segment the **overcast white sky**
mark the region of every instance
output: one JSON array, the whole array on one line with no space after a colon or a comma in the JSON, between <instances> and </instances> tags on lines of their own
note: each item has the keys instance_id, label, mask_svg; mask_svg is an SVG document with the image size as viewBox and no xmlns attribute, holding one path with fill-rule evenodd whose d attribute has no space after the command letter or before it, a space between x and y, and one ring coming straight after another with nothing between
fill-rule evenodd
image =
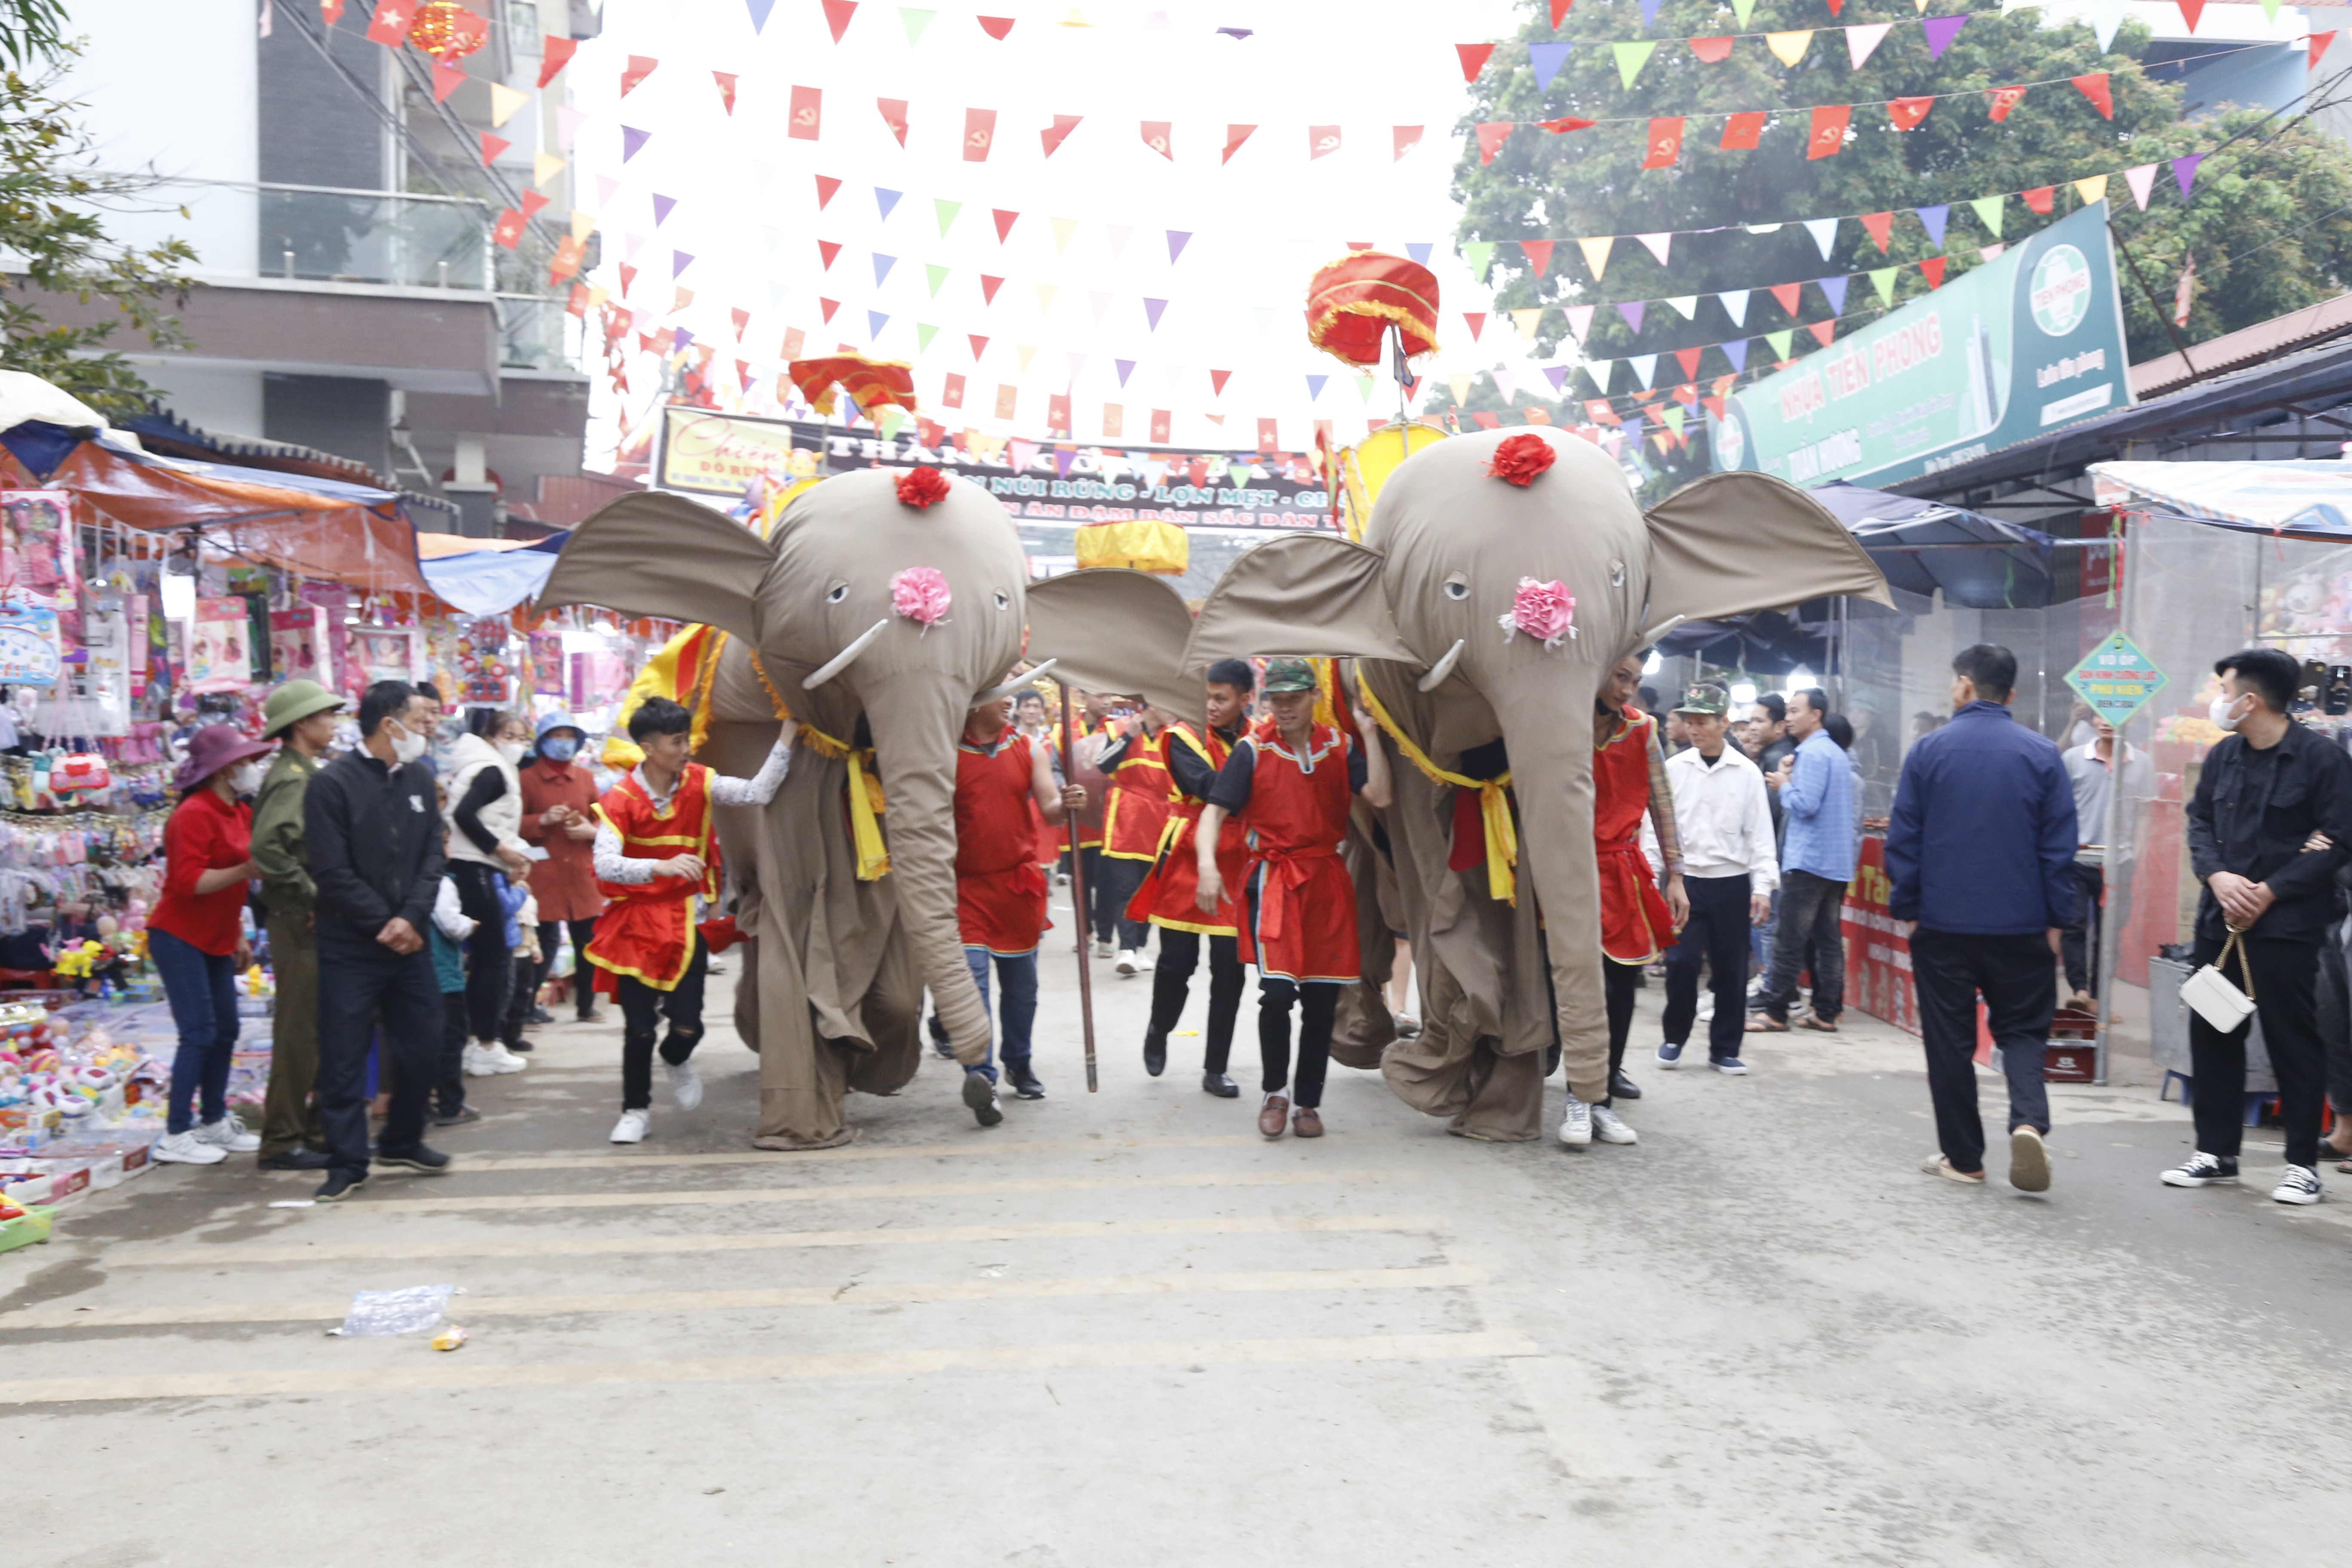
<instances>
[{"instance_id":1,"label":"overcast white sky","mask_svg":"<svg viewBox=\"0 0 2352 1568\"><path fill-rule=\"evenodd\" d=\"M1144 442L1151 408L1174 410L1177 444L1249 447L1258 416L1278 416L1284 447L1307 446L1314 417L1332 417L1343 437L1395 405L1385 384L1366 403L1342 366L1306 344L1301 307L1309 274L1359 239L1392 250L1427 241L1444 293L1444 354L1423 366L1440 374L1525 361L1508 321L1489 323L1475 344L1460 314L1488 300L1451 250L1456 211L1447 193L1466 95L1453 44L1505 36L1517 23L1505 0L1470 0L1442 7L1385 0L1208 4L1152 0L1111 5L939 6L910 45L906 7L863 0L836 46L817 0L781 0L756 37L745 0L605 0L604 33L571 66L572 101L590 116L573 145L583 204L601 216L606 265L591 279L618 292L617 262L640 268L626 302L736 354L730 307L752 312L740 355L772 378L787 327L802 327L811 353L843 343L913 363L925 409L950 426L1034 437L1044 432L1048 394L1072 391L1077 439L1097 439L1104 402L1124 405L1126 441ZM793 87L823 89L822 140L785 135ZM997 142L985 163L961 157L967 108L996 110ZM618 82L628 55L656 57L660 68L624 99ZM909 131L902 151L876 105L880 97L908 100ZM1307 126L1340 125L1339 151L1310 162ZM1059 114L1084 117L1049 160L1038 135ZM1172 123L1172 162L1143 144L1142 121ZM1008 425L992 415L999 383L1021 388L1020 416ZM962 415L939 407L947 372L968 378ZM1394 125L1424 125L1425 140L1400 161L1392 153ZM674 317L673 251L696 258L677 279L696 298ZM1229 123L1259 126L1229 163L1221 160ZM727 115L712 72L738 74L736 110ZM1002 43L980 28L980 14L1016 18ZM622 126L654 133L624 164ZM634 373L633 416L648 401L651 375ZM1021 216L1003 243L990 213L999 207ZM650 203L656 193L678 201L657 228ZM820 212L815 175L843 182ZM1144 298L1169 300L1156 330L1147 323ZM944 236L935 203L962 204ZM992 305L982 300L982 275L1005 279ZM819 238L843 247L829 270L820 261ZM1211 369L1233 372L1222 397L1212 395ZM820 297L841 301L830 326L821 326ZM1168 231L1192 236L1171 264ZM877 189L902 193L886 217ZM1328 374L1319 397L1310 399L1307 376ZM917 323L939 329L919 353ZM1114 362L1138 362L1122 389ZM966 335L990 340L977 363ZM929 267L949 269L934 297ZM878 282L877 255L896 258ZM619 183L603 201L598 175Z\"/></svg>"}]
</instances>

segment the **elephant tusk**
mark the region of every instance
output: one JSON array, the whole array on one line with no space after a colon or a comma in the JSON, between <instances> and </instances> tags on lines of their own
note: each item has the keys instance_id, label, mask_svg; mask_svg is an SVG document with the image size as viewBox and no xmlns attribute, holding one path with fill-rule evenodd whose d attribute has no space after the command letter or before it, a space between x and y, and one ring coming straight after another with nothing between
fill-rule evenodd
<instances>
[{"instance_id":1,"label":"elephant tusk","mask_svg":"<svg viewBox=\"0 0 2352 1568\"><path fill-rule=\"evenodd\" d=\"M1450 676L1466 646L1466 639L1457 638L1449 650L1419 680L1418 689L1424 693L1432 691Z\"/></svg>"},{"instance_id":2,"label":"elephant tusk","mask_svg":"<svg viewBox=\"0 0 2352 1568\"><path fill-rule=\"evenodd\" d=\"M1058 663L1058 658L1050 658L974 698L971 705L975 710L1002 700L1022 688L1033 684L1037 679L1052 670Z\"/></svg>"},{"instance_id":3,"label":"elephant tusk","mask_svg":"<svg viewBox=\"0 0 2352 1568\"><path fill-rule=\"evenodd\" d=\"M1645 630L1639 638L1637 647L1649 647L1676 626L1687 618L1685 615L1678 614Z\"/></svg>"},{"instance_id":4,"label":"elephant tusk","mask_svg":"<svg viewBox=\"0 0 2352 1568\"><path fill-rule=\"evenodd\" d=\"M888 624L888 617L876 623L830 660L803 679L803 689L814 689L837 675L857 658L883 631Z\"/></svg>"}]
</instances>

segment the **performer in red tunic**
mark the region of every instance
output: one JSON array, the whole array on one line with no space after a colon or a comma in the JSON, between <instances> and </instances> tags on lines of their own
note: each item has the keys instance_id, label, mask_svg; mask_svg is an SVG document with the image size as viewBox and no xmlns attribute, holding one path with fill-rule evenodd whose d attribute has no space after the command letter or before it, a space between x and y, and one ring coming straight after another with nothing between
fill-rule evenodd
<instances>
[{"instance_id":1,"label":"performer in red tunic","mask_svg":"<svg viewBox=\"0 0 2352 1568\"><path fill-rule=\"evenodd\" d=\"M1031 1039L1037 990L1037 946L1047 925L1047 879L1036 862L1031 806L1052 826L1083 806L1087 794L1079 786L1056 787L1045 752L1010 726L1004 703L971 710L958 749L954 811L958 842L956 871L960 935L984 1007L988 1005L992 963L1002 991L1000 1021L1004 1074L1021 1099L1043 1099L1045 1089L1031 1068ZM963 1095L982 1127L1001 1122L994 1047L988 1060L967 1069Z\"/></svg>"},{"instance_id":2,"label":"performer in red tunic","mask_svg":"<svg viewBox=\"0 0 2352 1568\"><path fill-rule=\"evenodd\" d=\"M1240 1089L1227 1072L1232 1040L1245 977L1237 951L1238 898L1247 857L1237 835L1217 855L1225 898L1206 916L1197 906L1195 833L1209 792L1240 737L1242 720L1255 686L1255 673L1247 660L1228 658L1213 662L1205 672L1204 722L1174 721L1160 735L1160 755L1169 776L1166 816L1150 868L1128 906L1127 917L1159 928L1160 952L1143 1052L1147 1073L1157 1078L1165 1068L1168 1037L1181 1020L1204 939L1209 950L1210 990L1202 1088L1220 1098L1237 1098Z\"/></svg>"},{"instance_id":3,"label":"performer in red tunic","mask_svg":"<svg viewBox=\"0 0 2352 1568\"><path fill-rule=\"evenodd\" d=\"M1095 761L1108 781L1108 797L1105 805L1102 850L1096 869L1088 874L1100 878L1100 908L1117 915L1117 973L1123 978L1151 970L1152 963L1143 952L1151 927L1128 913L1129 903L1154 859L1169 813L1170 777L1161 749L1170 717L1160 710L1148 706L1118 718Z\"/></svg>"},{"instance_id":4,"label":"performer in red tunic","mask_svg":"<svg viewBox=\"0 0 2352 1568\"><path fill-rule=\"evenodd\" d=\"M1588 1106L1569 1093L1559 1136L1570 1147L1590 1144L1596 1132L1604 1143L1634 1143L1639 1139L1613 1108L1616 1098L1639 1099L1641 1091L1622 1070L1641 969L1669 947L1688 915L1680 847L1656 722L1634 705L1643 659L1636 653L1618 661L1595 700L1593 767L1594 826L1601 899L1602 965L1609 1031L1610 1097ZM1666 869L1667 884L1663 898L1641 846L1643 814L1652 820Z\"/></svg>"},{"instance_id":5,"label":"performer in red tunic","mask_svg":"<svg viewBox=\"0 0 2352 1568\"><path fill-rule=\"evenodd\" d=\"M797 724L789 719L761 773L749 780L724 777L689 759L690 710L667 699L648 698L630 715L627 731L645 755L642 763L598 801L593 856L599 893L609 901L583 955L597 970L596 989L616 996L624 1016L623 1062L624 1110L611 1136L613 1142L641 1142L649 1129L652 1058L661 1018L669 1024L660 1047L674 1100L682 1110L699 1105L703 1089L689 1058L703 1033L701 1007L708 953L694 924L693 899L717 895L720 860L710 813L712 805L765 805L784 779Z\"/></svg>"},{"instance_id":6,"label":"performer in red tunic","mask_svg":"<svg viewBox=\"0 0 2352 1568\"><path fill-rule=\"evenodd\" d=\"M1279 1137L1288 1122L1302 1138L1322 1134L1319 1108L1339 989L1360 978L1353 883L1339 856L1354 793L1378 809L1391 804L1391 780L1370 714L1357 711L1358 740L1313 721L1317 681L1304 658L1269 660L1264 687L1273 715L1253 726L1220 772L1202 816L1196 847L1197 906L1213 910L1223 890L1218 853L1227 816L1236 817L1249 847L1248 911L1241 931L1241 958L1258 966L1261 976L1260 1039L1264 1081L1259 1129L1267 1137ZM1290 1015L1295 1003L1301 1012L1296 1089L1290 1092Z\"/></svg>"}]
</instances>

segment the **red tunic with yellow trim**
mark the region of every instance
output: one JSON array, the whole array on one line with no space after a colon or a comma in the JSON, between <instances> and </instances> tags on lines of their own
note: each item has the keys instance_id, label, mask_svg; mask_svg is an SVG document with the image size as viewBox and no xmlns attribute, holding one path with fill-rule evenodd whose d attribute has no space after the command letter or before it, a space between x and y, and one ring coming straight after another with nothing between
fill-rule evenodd
<instances>
[{"instance_id":1,"label":"red tunic with yellow trim","mask_svg":"<svg viewBox=\"0 0 2352 1568\"><path fill-rule=\"evenodd\" d=\"M632 976L660 991L673 990L689 966L698 937L692 917L692 895L716 896L721 855L712 829L709 767L689 763L682 770L667 808L656 805L633 771L601 798L595 810L620 838L625 858L658 860L690 852L704 860L705 873L699 879L662 875L644 883L614 883L598 879L598 890L609 902L583 954L597 969L596 988L612 994L621 975Z\"/></svg>"},{"instance_id":2,"label":"red tunic with yellow trim","mask_svg":"<svg viewBox=\"0 0 2352 1568\"><path fill-rule=\"evenodd\" d=\"M1161 750L1165 735L1149 737L1139 734L1130 737L1124 754L1110 774L1104 828L1103 853L1111 858L1148 861L1154 858L1170 811L1171 779Z\"/></svg>"},{"instance_id":3,"label":"red tunic with yellow trim","mask_svg":"<svg viewBox=\"0 0 2352 1568\"><path fill-rule=\"evenodd\" d=\"M1248 863L1246 849L1238 832L1222 834L1216 858L1225 893L1213 915L1203 915L1197 905L1198 876L1195 844L1198 822L1206 802L1178 788L1171 771L1167 795L1167 810L1153 866L1129 902L1125 918L1170 929L1213 936L1235 936L1241 925L1241 896ZM1163 731L1160 740L1163 772L1171 748L1185 746L1206 766L1212 778L1231 754L1232 744L1212 729L1205 737L1191 723L1178 723Z\"/></svg>"},{"instance_id":4,"label":"red tunic with yellow trim","mask_svg":"<svg viewBox=\"0 0 2352 1568\"><path fill-rule=\"evenodd\" d=\"M1091 726L1081 719L1076 727L1076 740L1066 746L1063 725L1057 721L1049 727L1052 760L1059 768L1067 758L1067 781L1087 788L1088 805L1084 810L1069 817L1054 832L1059 849L1100 847L1105 840L1106 781L1094 770L1079 763L1076 747L1091 737L1115 732L1115 723L1107 720L1101 726Z\"/></svg>"},{"instance_id":5,"label":"red tunic with yellow trim","mask_svg":"<svg viewBox=\"0 0 2352 1568\"><path fill-rule=\"evenodd\" d=\"M1036 862L1037 847L1032 816L1034 763L1030 741L1009 728L992 748L959 742L954 808L958 844L955 866L961 940L966 947L983 947L995 955L1014 956L1034 952L1047 926L1047 879Z\"/></svg>"},{"instance_id":6,"label":"red tunic with yellow trim","mask_svg":"<svg viewBox=\"0 0 2352 1568\"><path fill-rule=\"evenodd\" d=\"M1353 983L1360 973L1355 891L1340 854L1352 801L1347 738L1333 726L1313 725L1299 752L1285 746L1271 718L1255 725L1246 742L1255 750L1249 802L1234 824L1246 832L1251 861L1252 910L1239 943L1242 963L1256 964L1263 975L1300 982Z\"/></svg>"},{"instance_id":7,"label":"red tunic with yellow trim","mask_svg":"<svg viewBox=\"0 0 2352 1568\"><path fill-rule=\"evenodd\" d=\"M1593 759L1594 826L1601 899L1602 951L1608 958L1622 963L1647 963L1674 941L1670 912L1656 886L1653 871L1640 846L1641 825L1650 801L1650 751L1655 743L1655 721L1630 704L1622 710L1627 723L1612 741L1595 749Z\"/></svg>"}]
</instances>

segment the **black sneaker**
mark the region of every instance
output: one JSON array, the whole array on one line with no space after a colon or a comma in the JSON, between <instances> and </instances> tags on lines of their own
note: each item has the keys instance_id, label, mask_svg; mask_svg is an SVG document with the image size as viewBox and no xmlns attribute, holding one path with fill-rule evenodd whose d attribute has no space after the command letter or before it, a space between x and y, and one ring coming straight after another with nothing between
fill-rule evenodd
<instances>
[{"instance_id":1,"label":"black sneaker","mask_svg":"<svg viewBox=\"0 0 2352 1568\"><path fill-rule=\"evenodd\" d=\"M1204 1091L1217 1097L1229 1099L1237 1098L1240 1092L1238 1085L1231 1076L1221 1072L1204 1071L1202 1075L1202 1085Z\"/></svg>"},{"instance_id":2,"label":"black sneaker","mask_svg":"<svg viewBox=\"0 0 2352 1568\"><path fill-rule=\"evenodd\" d=\"M314 1200L320 1203L330 1203L341 1201L359 1190L366 1184L365 1173L338 1169L331 1172L323 1184L314 1193Z\"/></svg>"},{"instance_id":3,"label":"black sneaker","mask_svg":"<svg viewBox=\"0 0 2352 1568\"><path fill-rule=\"evenodd\" d=\"M1003 1121L1003 1113L996 1096L995 1087L982 1071L975 1068L965 1068L962 1100L973 1112L979 1124L983 1127L992 1127Z\"/></svg>"},{"instance_id":4,"label":"black sneaker","mask_svg":"<svg viewBox=\"0 0 2352 1568\"><path fill-rule=\"evenodd\" d=\"M257 1163L259 1169L270 1171L323 1171L331 1168L331 1161L326 1154L302 1146L298 1146L278 1153L262 1156Z\"/></svg>"},{"instance_id":5,"label":"black sneaker","mask_svg":"<svg viewBox=\"0 0 2352 1568\"><path fill-rule=\"evenodd\" d=\"M1148 1030L1143 1044L1143 1058L1148 1075L1157 1078L1163 1073L1167 1059L1167 1036L1163 1030Z\"/></svg>"},{"instance_id":6,"label":"black sneaker","mask_svg":"<svg viewBox=\"0 0 2352 1568\"><path fill-rule=\"evenodd\" d=\"M430 1175L445 1174L453 1163L451 1157L420 1143L408 1150L398 1153L378 1150L375 1158L379 1163L394 1166Z\"/></svg>"},{"instance_id":7,"label":"black sneaker","mask_svg":"<svg viewBox=\"0 0 2352 1568\"><path fill-rule=\"evenodd\" d=\"M519 1036L515 1038L501 1042L509 1052L526 1054L535 1050L535 1044L528 1039Z\"/></svg>"},{"instance_id":8,"label":"black sneaker","mask_svg":"<svg viewBox=\"0 0 2352 1568\"><path fill-rule=\"evenodd\" d=\"M480 1112L469 1105L462 1104L453 1110L436 1113L430 1118L432 1125L438 1127L451 1127L480 1121L482 1117Z\"/></svg>"},{"instance_id":9,"label":"black sneaker","mask_svg":"<svg viewBox=\"0 0 2352 1568\"><path fill-rule=\"evenodd\" d=\"M1642 1099L1643 1092L1638 1085L1620 1068L1612 1071L1611 1081L1611 1098L1615 1099L1636 1100Z\"/></svg>"},{"instance_id":10,"label":"black sneaker","mask_svg":"<svg viewBox=\"0 0 2352 1568\"><path fill-rule=\"evenodd\" d=\"M528 1016L527 1022L532 1026L544 1026L552 1025L555 1021L554 1016L542 1006L533 1006Z\"/></svg>"},{"instance_id":11,"label":"black sneaker","mask_svg":"<svg viewBox=\"0 0 2352 1568\"><path fill-rule=\"evenodd\" d=\"M1016 1067L1007 1063L1005 1075L1019 1099L1025 1100L1042 1100L1046 1097L1045 1088L1026 1063Z\"/></svg>"},{"instance_id":12,"label":"black sneaker","mask_svg":"<svg viewBox=\"0 0 2352 1568\"><path fill-rule=\"evenodd\" d=\"M2179 1187L2199 1187L2216 1184L2236 1184L2239 1180L2238 1163L2235 1158L2217 1156L2198 1151L2180 1164L2163 1173L2160 1178L2165 1184Z\"/></svg>"}]
</instances>

